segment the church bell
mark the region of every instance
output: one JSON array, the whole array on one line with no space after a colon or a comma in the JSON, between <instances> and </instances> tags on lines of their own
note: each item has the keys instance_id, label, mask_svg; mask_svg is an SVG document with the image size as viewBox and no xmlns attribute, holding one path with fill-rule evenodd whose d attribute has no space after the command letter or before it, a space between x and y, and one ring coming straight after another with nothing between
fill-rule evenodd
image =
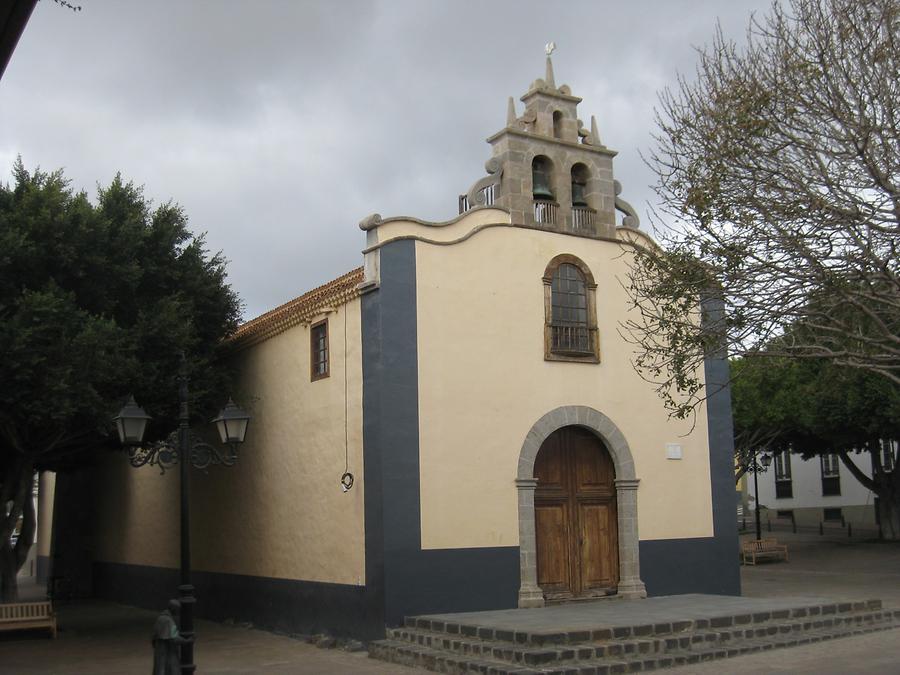
<instances>
[{"instance_id":1,"label":"church bell","mask_svg":"<svg viewBox=\"0 0 900 675\"><path fill-rule=\"evenodd\" d=\"M546 163L540 162L536 162L533 166L533 198L540 200L553 200L553 193L551 187L551 180L549 167Z\"/></svg>"}]
</instances>

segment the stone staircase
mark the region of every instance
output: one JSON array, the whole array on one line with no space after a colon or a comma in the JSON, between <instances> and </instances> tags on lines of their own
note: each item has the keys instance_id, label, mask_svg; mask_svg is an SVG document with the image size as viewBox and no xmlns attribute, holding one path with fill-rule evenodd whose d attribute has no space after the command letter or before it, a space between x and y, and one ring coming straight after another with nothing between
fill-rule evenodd
<instances>
[{"instance_id":1,"label":"stone staircase","mask_svg":"<svg viewBox=\"0 0 900 675\"><path fill-rule=\"evenodd\" d=\"M518 631L450 621L443 617L407 617L404 627L388 630L387 638L370 644L369 655L373 658L443 673L483 673L491 675L554 673L598 675L660 669L900 627L900 609L884 610L880 599L863 602L816 604L777 610L669 621L652 624L605 626L597 629L554 632L542 631Z\"/></svg>"}]
</instances>

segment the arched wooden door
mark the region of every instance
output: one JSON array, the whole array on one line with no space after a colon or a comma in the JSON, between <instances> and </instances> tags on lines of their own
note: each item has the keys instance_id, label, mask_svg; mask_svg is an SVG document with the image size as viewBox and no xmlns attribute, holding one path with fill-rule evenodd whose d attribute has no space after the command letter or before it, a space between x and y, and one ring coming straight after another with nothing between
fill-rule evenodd
<instances>
[{"instance_id":1,"label":"arched wooden door","mask_svg":"<svg viewBox=\"0 0 900 675\"><path fill-rule=\"evenodd\" d=\"M618 550L615 472L611 456L600 440L590 432L578 427L564 427L551 434L543 443L535 461L534 475L538 482L535 494L535 523L538 583L548 601L595 597L616 593L618 581Z\"/></svg>"}]
</instances>

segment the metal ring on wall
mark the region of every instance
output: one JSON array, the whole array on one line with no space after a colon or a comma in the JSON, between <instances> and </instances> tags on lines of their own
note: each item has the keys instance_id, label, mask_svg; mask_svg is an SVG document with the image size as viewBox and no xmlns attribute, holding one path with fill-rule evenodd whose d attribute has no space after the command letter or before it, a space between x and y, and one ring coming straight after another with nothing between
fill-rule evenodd
<instances>
[{"instance_id":1,"label":"metal ring on wall","mask_svg":"<svg viewBox=\"0 0 900 675\"><path fill-rule=\"evenodd\" d=\"M351 489L354 483L354 478L353 474L349 472L345 472L340 479L342 491L347 492Z\"/></svg>"}]
</instances>

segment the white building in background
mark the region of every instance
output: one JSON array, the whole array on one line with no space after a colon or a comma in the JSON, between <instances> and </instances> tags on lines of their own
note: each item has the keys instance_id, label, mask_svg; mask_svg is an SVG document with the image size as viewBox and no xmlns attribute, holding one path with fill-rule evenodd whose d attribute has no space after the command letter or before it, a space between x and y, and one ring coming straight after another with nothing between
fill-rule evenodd
<instances>
[{"instance_id":1,"label":"white building in background","mask_svg":"<svg viewBox=\"0 0 900 675\"><path fill-rule=\"evenodd\" d=\"M842 522L872 529L877 528L876 495L859 482L842 463L837 454L828 454L804 460L799 454L777 454L769 469L758 476L759 503L764 519L788 518L794 520L798 526L814 526L826 522ZM884 470L893 470L897 449L897 441L885 441L879 453ZM873 457L862 453L851 456L857 466L869 476L873 475ZM755 508L756 496L752 480L747 480L751 509Z\"/></svg>"}]
</instances>

